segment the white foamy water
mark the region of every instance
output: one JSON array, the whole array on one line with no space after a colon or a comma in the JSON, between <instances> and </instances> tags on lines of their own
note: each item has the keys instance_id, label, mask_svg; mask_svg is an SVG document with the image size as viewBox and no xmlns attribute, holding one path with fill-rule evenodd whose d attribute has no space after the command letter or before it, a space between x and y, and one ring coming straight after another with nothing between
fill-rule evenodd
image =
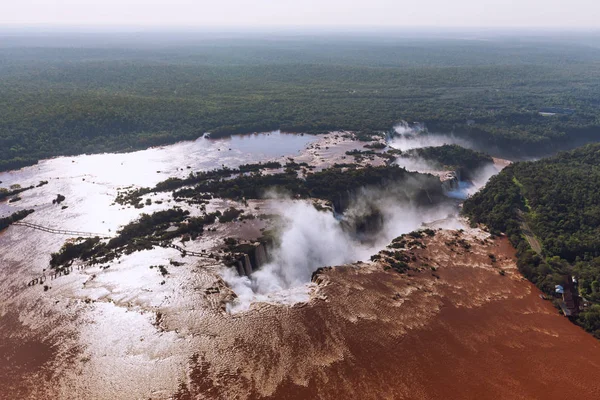
<instances>
[{"instance_id":1,"label":"white foamy water","mask_svg":"<svg viewBox=\"0 0 600 400\"><path fill-rule=\"evenodd\" d=\"M20 369L19 380L49 398L118 398L123 399L168 398L176 391L193 349L190 330L205 331L205 328L194 328L194 321L202 322L201 313L217 307L204 297L204 288L213 286L219 277L213 272L201 269L199 258L182 257L177 250L160 248L124 256L108 265L78 269L76 264L71 274L53 279L48 268L51 253L58 251L69 237L34 230L27 227L13 225L0 234L0 327L3 333L23 344L25 350L31 344L49 350L48 376L56 377L51 380L39 379L39 371L30 366L31 360L13 359ZM214 140L202 139L130 153L85 155L44 160L37 165L0 174L1 187L19 184L24 187L48 181L46 185L23 192L20 201L0 203L0 216L8 215L20 209L36 209L25 221L53 228L110 234L140 215L172 207L175 203L152 204L140 210L113 204L119 188L151 186L172 176L185 177L189 172L270 160L284 156L295 156L317 137L286 134L275 132ZM172 329L163 332L158 326L160 314L168 311L170 318L165 326ZM51 203L60 193L67 198L60 206ZM158 269L149 266L166 265L169 274L163 276ZM43 284L27 285L30 280L44 276ZM7 313L14 313L17 323L8 324ZM180 266L170 265L171 260L185 264Z\"/></svg>"},{"instance_id":2,"label":"white foamy water","mask_svg":"<svg viewBox=\"0 0 600 400\"><path fill-rule=\"evenodd\" d=\"M344 229L342 219L335 218L332 212L317 211L310 201L283 200L275 211L286 221L280 232L280 245L271 251L272 260L248 277L240 277L233 269L227 268L222 272L223 277L239 297L228 306L228 311L234 313L247 310L255 303L259 302L291 304L308 301L312 274L318 267L342 265L358 261L368 261L371 255L375 254L389 244L391 240L403 234L422 228L429 223L457 215L456 205L449 204L427 209L415 205L398 202L393 190L364 190L345 212L360 217L366 211L365 202L381 211L384 223L376 238L367 242L361 242L355 234Z\"/></svg>"},{"instance_id":3,"label":"white foamy water","mask_svg":"<svg viewBox=\"0 0 600 400\"><path fill-rule=\"evenodd\" d=\"M140 187L149 187L170 177L186 177L190 172L215 169L223 166L236 167L242 164L270 160L284 156L294 156L317 137L273 132L261 134L245 135L215 140L200 138L192 142L186 142L129 153L113 153L56 158L42 161L37 165L14 171L0 172L0 187L8 187L13 184L19 184L23 187L37 184L41 181L48 181L47 185L23 193L21 201L13 203L0 203L0 216L6 216L19 209L33 208L37 211L28 217L28 221L42 225L80 231L108 234L139 215L140 210L121 208L112 204L117 194L117 189L131 186ZM69 209L62 210L51 202L59 193L67 197L64 203ZM142 211L147 212L157 210L155 206Z\"/></svg>"},{"instance_id":4,"label":"white foamy water","mask_svg":"<svg viewBox=\"0 0 600 400\"><path fill-rule=\"evenodd\" d=\"M391 147L403 151L426 147L436 147L449 144L456 144L466 148L473 148L473 145L469 141L453 136L454 135L430 133L426 131L423 125L416 124L411 126L406 123L400 123L394 127L395 135L387 144Z\"/></svg>"},{"instance_id":5,"label":"white foamy water","mask_svg":"<svg viewBox=\"0 0 600 400\"><path fill-rule=\"evenodd\" d=\"M248 310L254 302L277 302L285 304L307 301L310 288L309 282L313 271L319 267L340 265L358 261L366 261L396 237L426 226L453 228L464 227L456 206L443 205L425 210L414 205L398 203L397 198L384 190L375 192L366 190L360 195L346 213L360 215L365 202L375 206L382 212L384 224L374 243L362 243L342 228L341 221L328 212L319 212L308 202L284 201L278 211L286 222L280 234L281 244L274 250L272 260L248 277L241 277L228 269L223 272L223 277L238 295L237 299L227 307L233 313ZM449 135L429 134L421 124L410 126L406 123L401 123L394 128L397 135L389 142L389 146L404 151L418 148L451 144L457 144L466 148L473 148L468 141ZM472 173L475 178L470 181L460 181L457 188L446 193L450 199L464 200L482 188L489 179L500 171L493 164ZM445 172L438 166L421 159L399 157L396 163L410 171L439 175Z\"/></svg>"}]
</instances>

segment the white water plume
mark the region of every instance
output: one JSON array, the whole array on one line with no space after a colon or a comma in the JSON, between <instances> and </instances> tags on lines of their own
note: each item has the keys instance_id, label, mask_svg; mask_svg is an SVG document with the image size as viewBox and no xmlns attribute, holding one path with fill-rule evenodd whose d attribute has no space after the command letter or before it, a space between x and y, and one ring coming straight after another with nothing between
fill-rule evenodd
<instances>
[{"instance_id":1,"label":"white water plume","mask_svg":"<svg viewBox=\"0 0 600 400\"><path fill-rule=\"evenodd\" d=\"M382 223L380 229L376 230L373 237L365 245L369 254L374 254L385 247L395 238L401 235L421 228L429 222L444 219L457 214L457 209L453 203L440 203L435 206L424 207L412 201L399 201L405 191L418 186L418 179L408 180L400 184L382 188L363 188L353 200L349 208L343 215L347 218L363 219L374 211L380 214Z\"/></svg>"},{"instance_id":2,"label":"white water plume","mask_svg":"<svg viewBox=\"0 0 600 400\"><path fill-rule=\"evenodd\" d=\"M271 251L271 261L252 273L251 277L240 277L234 269L225 268L222 276L239 297L227 307L231 313L247 310L253 302L271 302L290 304L309 300L309 283L313 272L319 267L342 265L357 261L367 261L371 256L387 246L394 238L425 226L456 228L463 226L455 203L441 203L434 206L424 207L410 200L422 182L417 178L410 178L400 183L376 189L370 188L359 190L353 197L350 204L341 217L336 218L332 212L318 211L310 202L286 199L271 193L271 197L277 197L278 205L277 212L285 223L280 228L278 245ZM403 150L447 144L456 144L469 148L473 148L467 141L448 135L436 135L427 133L424 126L402 123L394 128L398 136L392 139L390 146ZM491 164L473 174L472 182L462 182L457 190L448 193L449 197L464 199L481 188L490 177L499 171ZM418 158L400 158L397 163L409 170L421 172L440 172L440 166ZM366 221L368 234L362 235L355 228Z\"/></svg>"},{"instance_id":3,"label":"white water plume","mask_svg":"<svg viewBox=\"0 0 600 400\"><path fill-rule=\"evenodd\" d=\"M397 135L415 135L425 131L425 125L420 123L416 123L412 124L412 125L405 121L401 121L393 127L394 130Z\"/></svg>"},{"instance_id":4,"label":"white water plume","mask_svg":"<svg viewBox=\"0 0 600 400\"><path fill-rule=\"evenodd\" d=\"M429 162L419 157L404 157L400 156L402 157L398 157L394 163L395 164L406 169L407 171L411 171L425 173L431 173L438 172L442 170L441 166L434 164L436 163Z\"/></svg>"},{"instance_id":5,"label":"white water plume","mask_svg":"<svg viewBox=\"0 0 600 400\"><path fill-rule=\"evenodd\" d=\"M471 173L472 177L469 181L460 181L457 189L447 192L446 195L453 198L464 200L481 190L491 177L499 173L501 169L495 165L490 163Z\"/></svg>"},{"instance_id":6,"label":"white water plume","mask_svg":"<svg viewBox=\"0 0 600 400\"><path fill-rule=\"evenodd\" d=\"M318 211L310 202L304 201L283 200L280 204L278 211L285 221L280 233L280 243L272 252L272 260L248 277L240 277L234 269L226 268L223 272L223 277L238 297L234 303L228 305L228 310L233 313L248 309L253 302L272 302L291 304L308 300L309 283L313 272L319 267L341 265L357 261L366 261L398 236L420 228L424 223L447 218L449 214L456 214L456 210L446 205L425 210L414 205L398 202L397 191L392 188L385 189L364 189L359 192L345 213L349 218L358 218L367 215L375 210L380 213L383 224L372 239L362 243L351 229L344 229L344 220L336 219L332 212Z\"/></svg>"},{"instance_id":7,"label":"white water plume","mask_svg":"<svg viewBox=\"0 0 600 400\"><path fill-rule=\"evenodd\" d=\"M318 211L311 203L304 201L283 200L279 204L277 212L283 217L284 225L281 230L280 245L272 251L272 261L253 273L251 279L230 274L224 276L225 280L229 283L238 296L237 305L233 307L232 311L248 308L250 301L262 301L275 300L292 303L306 298L306 291L280 293L290 288L302 286L309 282L313 271L318 267L330 265L341 265L365 257L360 248L354 245L338 221L331 212Z\"/></svg>"},{"instance_id":8,"label":"white water plume","mask_svg":"<svg viewBox=\"0 0 600 400\"><path fill-rule=\"evenodd\" d=\"M473 148L473 144L468 141L453 135L443 134L436 134L427 132L423 125L416 124L412 126L405 122L401 122L394 127L395 134L391 139L388 144L391 147L403 151L419 148L428 147L436 147L448 144L456 144L466 148Z\"/></svg>"}]
</instances>

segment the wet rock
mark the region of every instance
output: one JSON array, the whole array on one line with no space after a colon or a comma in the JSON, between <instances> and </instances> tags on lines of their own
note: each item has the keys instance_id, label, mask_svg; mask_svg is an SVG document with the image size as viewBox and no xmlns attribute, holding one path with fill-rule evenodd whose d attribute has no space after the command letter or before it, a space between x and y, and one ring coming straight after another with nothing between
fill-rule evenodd
<instances>
[{"instance_id":1,"label":"wet rock","mask_svg":"<svg viewBox=\"0 0 600 400\"><path fill-rule=\"evenodd\" d=\"M250 276L252 274L253 270L249 255L247 254L245 254L243 258L243 265L244 271L246 276Z\"/></svg>"}]
</instances>

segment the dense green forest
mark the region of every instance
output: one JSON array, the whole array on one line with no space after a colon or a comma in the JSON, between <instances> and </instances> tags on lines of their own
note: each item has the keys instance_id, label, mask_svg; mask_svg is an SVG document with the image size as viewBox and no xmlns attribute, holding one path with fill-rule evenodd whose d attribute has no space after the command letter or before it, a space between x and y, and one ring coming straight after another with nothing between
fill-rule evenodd
<instances>
[{"instance_id":1,"label":"dense green forest","mask_svg":"<svg viewBox=\"0 0 600 400\"><path fill-rule=\"evenodd\" d=\"M285 131L315 133L341 129L366 132L386 131L401 120L425 122L431 132L451 132L471 140L489 152L515 157L550 153L600 138L600 48L592 46L593 40L566 43L555 38L496 38L487 41L459 39L412 39L395 36L311 36L227 38L205 37L162 37L158 34L146 37L35 37L0 37L0 170L21 167L44 157L111 151L126 151L198 137L209 131L215 136L280 129Z\"/></svg>"},{"instance_id":2,"label":"dense green forest","mask_svg":"<svg viewBox=\"0 0 600 400\"><path fill-rule=\"evenodd\" d=\"M303 180L298 175L297 170L304 167L296 163L287 164L284 173L262 174L262 169L269 168L279 168L281 164L274 162L243 165L236 169L224 168L216 170L192 173L185 179L171 178L159 183L153 188L140 188L121 192L116 199L116 203L142 206L142 196L151 193L172 192L176 201L186 201L194 203L201 203L213 197L239 200L263 198L272 190L298 198L316 198L330 201L337 210L341 212L352 194L363 187L381 187L390 183L395 183L402 189L396 194L399 201L415 201L419 204L425 205L442 202L445 198L440 180L436 176L409 171L396 165L359 168L354 166L334 167L315 172L308 172Z\"/></svg>"},{"instance_id":3,"label":"dense green forest","mask_svg":"<svg viewBox=\"0 0 600 400\"><path fill-rule=\"evenodd\" d=\"M459 171L462 177L466 179L471 179L473 174L479 169L485 166L493 163L493 159L489 155L462 147L458 145L441 145L443 146L417 148L406 151L402 153L401 157L417 157L423 159L444 169Z\"/></svg>"},{"instance_id":4,"label":"dense green forest","mask_svg":"<svg viewBox=\"0 0 600 400\"><path fill-rule=\"evenodd\" d=\"M484 189L465 202L464 211L473 222L486 224L494 232L505 232L518 251L518 265L523 274L549 295L554 292L554 285L563 284L565 275L575 275L578 279L580 292L583 297L596 304L580 315L577 322L600 339L600 144L591 144L572 151L560 153L556 156L538 161L515 163L490 180ZM541 243L542 251L538 255L529 245L525 233L532 239ZM525 227L531 228L531 233L524 232Z\"/></svg>"}]
</instances>

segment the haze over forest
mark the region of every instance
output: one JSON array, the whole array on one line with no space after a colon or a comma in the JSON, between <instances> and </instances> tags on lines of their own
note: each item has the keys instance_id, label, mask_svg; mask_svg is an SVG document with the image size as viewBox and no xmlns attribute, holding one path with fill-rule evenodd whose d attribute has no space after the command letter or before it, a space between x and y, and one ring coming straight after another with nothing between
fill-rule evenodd
<instances>
[{"instance_id":1,"label":"haze over forest","mask_svg":"<svg viewBox=\"0 0 600 400\"><path fill-rule=\"evenodd\" d=\"M600 398L600 38L600 3L592 0L454 1L257 1L27 0L5 4L0 15L0 377L0 399L347 399Z\"/></svg>"},{"instance_id":2,"label":"haze over forest","mask_svg":"<svg viewBox=\"0 0 600 400\"><path fill-rule=\"evenodd\" d=\"M312 26L333 27L346 26L395 27L474 27L577 28L595 28L600 11L598 4L593 0L573 0L567 4L561 0L523 0L517 3L494 0L459 0L451 2L440 0L428 0L416 2L401 2L390 0L360 0L350 3L340 0L308 0L301 2L286 0L275 2L264 0L249 1L239 0L228 0L219 2L186 0L164 1L120 0L95 0L75 1L25 0L5 4L0 24L93 25L155 26L202 27Z\"/></svg>"}]
</instances>

